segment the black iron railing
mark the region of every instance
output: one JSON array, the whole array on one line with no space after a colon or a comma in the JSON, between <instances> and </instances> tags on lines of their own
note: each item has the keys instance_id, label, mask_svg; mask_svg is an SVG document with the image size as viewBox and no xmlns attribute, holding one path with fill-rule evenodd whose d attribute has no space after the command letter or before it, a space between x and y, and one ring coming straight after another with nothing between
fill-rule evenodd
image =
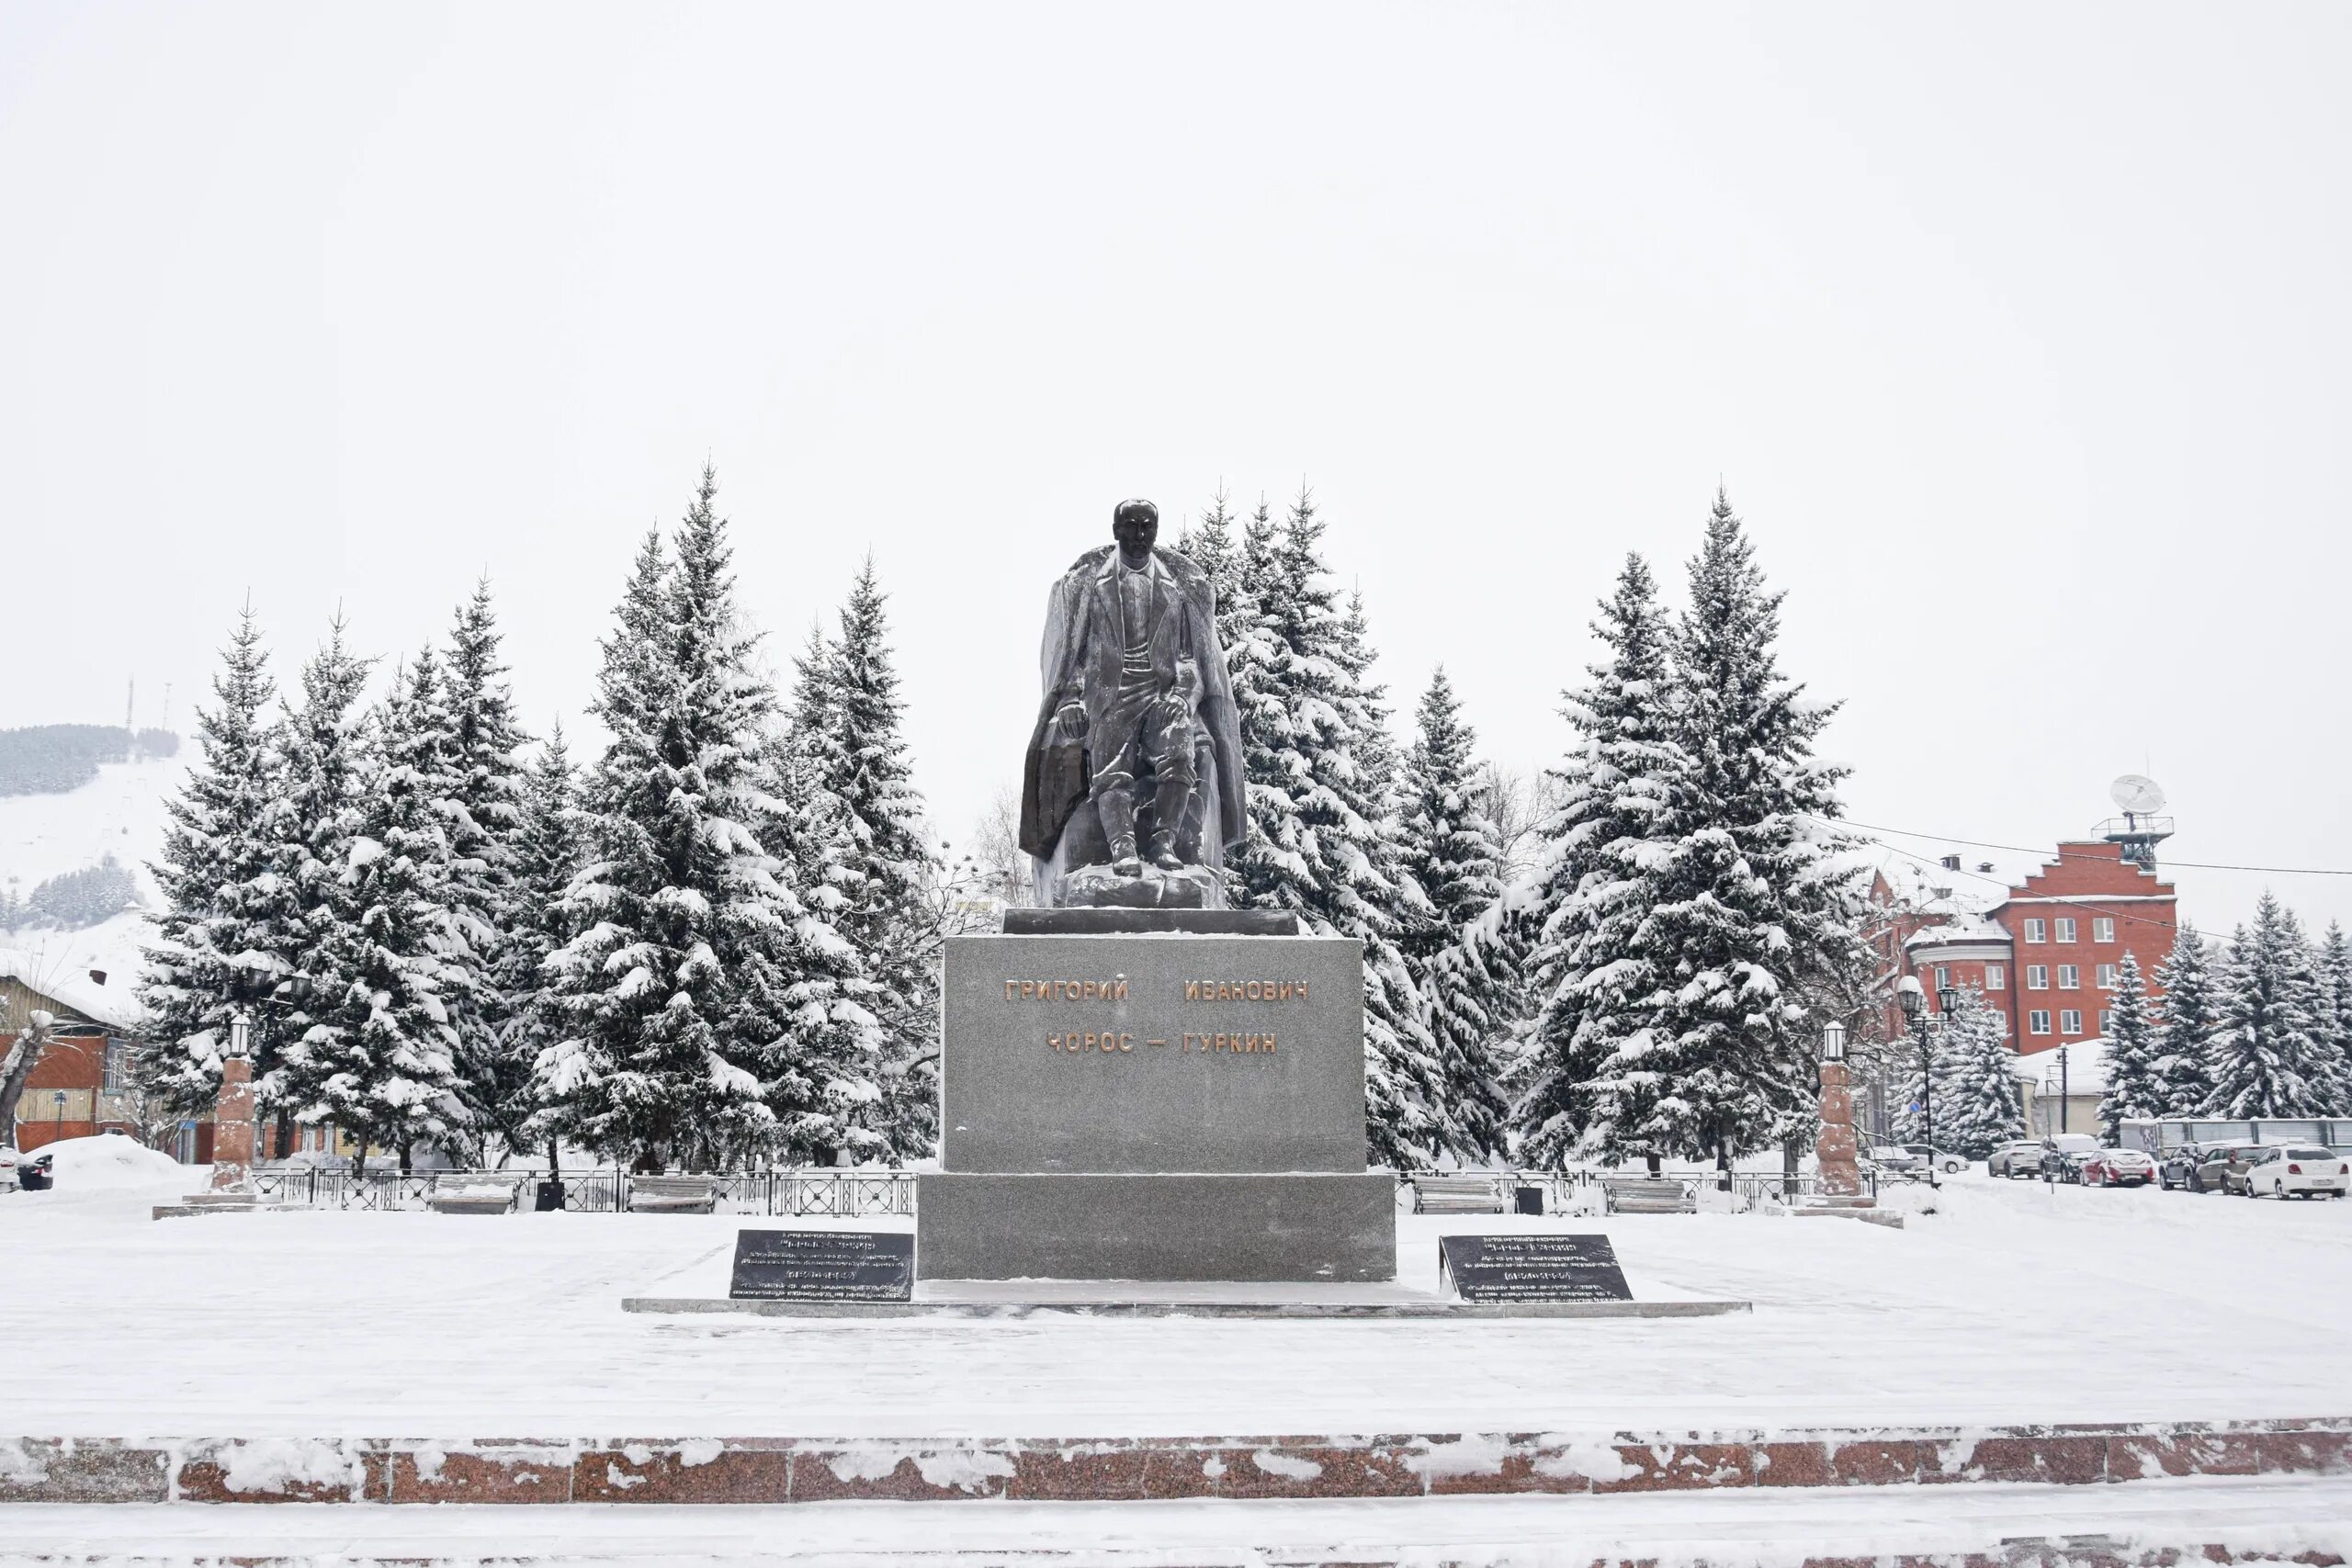
<instances>
[{"instance_id":1,"label":"black iron railing","mask_svg":"<svg viewBox=\"0 0 2352 1568\"><path fill-rule=\"evenodd\" d=\"M509 1168L498 1171L367 1172L359 1176L339 1167L265 1168L253 1171L254 1188L266 1201L302 1207L385 1212L429 1210L436 1198L508 1188L514 1208L527 1211L540 1207L542 1187L550 1179L543 1170ZM811 1169L717 1173L693 1179L711 1183L716 1212L773 1217L912 1216L916 1209L917 1175L910 1170ZM1546 1214L1570 1211L1603 1179L1628 1183L1646 1179L1642 1173L1577 1168L1548 1171L1493 1170L1398 1174L1396 1205L1408 1213L1483 1187L1505 1211L1519 1208L1521 1190L1535 1189ZM604 1168L562 1173L559 1206L570 1213L628 1213L632 1185L630 1172ZM1801 1202L1820 1194L1818 1175L1733 1172L1732 1188L1753 1202ZM1719 1183L1719 1172L1703 1168L1663 1168L1656 1179L1679 1185L1687 1195ZM1876 1194L1875 1174L1863 1172L1865 1190Z\"/></svg>"}]
</instances>

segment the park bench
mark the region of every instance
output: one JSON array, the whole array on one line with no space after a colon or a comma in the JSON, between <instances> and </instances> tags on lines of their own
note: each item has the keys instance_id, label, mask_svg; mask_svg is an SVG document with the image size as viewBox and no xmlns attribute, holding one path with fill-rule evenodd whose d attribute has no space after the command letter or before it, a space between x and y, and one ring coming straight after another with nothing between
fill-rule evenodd
<instances>
[{"instance_id":1,"label":"park bench","mask_svg":"<svg viewBox=\"0 0 2352 1568\"><path fill-rule=\"evenodd\" d=\"M526 1174L520 1172L465 1172L437 1177L427 1201L435 1213L461 1214L501 1214L514 1208L517 1191Z\"/></svg>"},{"instance_id":2,"label":"park bench","mask_svg":"<svg viewBox=\"0 0 2352 1568\"><path fill-rule=\"evenodd\" d=\"M629 1179L628 1209L635 1213L714 1213L718 1186L711 1179L700 1177L636 1176Z\"/></svg>"},{"instance_id":3,"label":"park bench","mask_svg":"<svg viewBox=\"0 0 2352 1568\"><path fill-rule=\"evenodd\" d=\"M1506 1202L1497 1179L1486 1176L1438 1176L1416 1175L1412 1179L1415 1213L1442 1214L1478 1213L1500 1213L1506 1212Z\"/></svg>"},{"instance_id":4,"label":"park bench","mask_svg":"<svg viewBox=\"0 0 2352 1568\"><path fill-rule=\"evenodd\" d=\"M1602 1180L1606 1213L1614 1214L1696 1213L1696 1198L1679 1179L1651 1178L1612 1178Z\"/></svg>"}]
</instances>

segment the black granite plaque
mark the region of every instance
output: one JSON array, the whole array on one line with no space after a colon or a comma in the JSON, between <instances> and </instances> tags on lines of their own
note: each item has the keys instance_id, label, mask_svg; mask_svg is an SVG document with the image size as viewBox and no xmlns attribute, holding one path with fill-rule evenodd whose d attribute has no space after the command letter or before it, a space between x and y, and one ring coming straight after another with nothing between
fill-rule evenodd
<instances>
[{"instance_id":1,"label":"black granite plaque","mask_svg":"<svg viewBox=\"0 0 2352 1568\"><path fill-rule=\"evenodd\" d=\"M905 1233L748 1230L740 1231L729 1292L730 1299L860 1302L906 1302L911 1300L914 1236Z\"/></svg>"},{"instance_id":2,"label":"black granite plaque","mask_svg":"<svg viewBox=\"0 0 2352 1568\"><path fill-rule=\"evenodd\" d=\"M1473 1303L1628 1301L1632 1298L1607 1235L1451 1235L1441 1237L1441 1272L1450 1278L1460 1299Z\"/></svg>"}]
</instances>

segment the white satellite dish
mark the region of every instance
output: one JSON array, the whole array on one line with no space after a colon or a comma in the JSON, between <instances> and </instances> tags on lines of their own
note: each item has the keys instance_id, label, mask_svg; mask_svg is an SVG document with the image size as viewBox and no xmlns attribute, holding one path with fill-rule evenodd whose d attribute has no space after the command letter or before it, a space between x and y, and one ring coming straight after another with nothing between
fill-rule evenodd
<instances>
[{"instance_id":1,"label":"white satellite dish","mask_svg":"<svg viewBox=\"0 0 2352 1568\"><path fill-rule=\"evenodd\" d=\"M2129 814L2145 816L2160 812L2165 805L2165 795L2154 781L2143 775L2126 774L2115 779L2110 786L2110 798L2118 808Z\"/></svg>"}]
</instances>

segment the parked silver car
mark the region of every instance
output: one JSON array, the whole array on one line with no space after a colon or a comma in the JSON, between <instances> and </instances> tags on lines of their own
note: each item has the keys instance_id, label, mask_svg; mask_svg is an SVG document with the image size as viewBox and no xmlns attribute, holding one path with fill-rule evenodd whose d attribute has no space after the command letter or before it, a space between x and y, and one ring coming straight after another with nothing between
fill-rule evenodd
<instances>
[{"instance_id":1,"label":"parked silver car","mask_svg":"<svg viewBox=\"0 0 2352 1568\"><path fill-rule=\"evenodd\" d=\"M1986 1163L1988 1175L1999 1178L2039 1177L2043 1149L2039 1139L2017 1141L1999 1145L1988 1156Z\"/></svg>"}]
</instances>

